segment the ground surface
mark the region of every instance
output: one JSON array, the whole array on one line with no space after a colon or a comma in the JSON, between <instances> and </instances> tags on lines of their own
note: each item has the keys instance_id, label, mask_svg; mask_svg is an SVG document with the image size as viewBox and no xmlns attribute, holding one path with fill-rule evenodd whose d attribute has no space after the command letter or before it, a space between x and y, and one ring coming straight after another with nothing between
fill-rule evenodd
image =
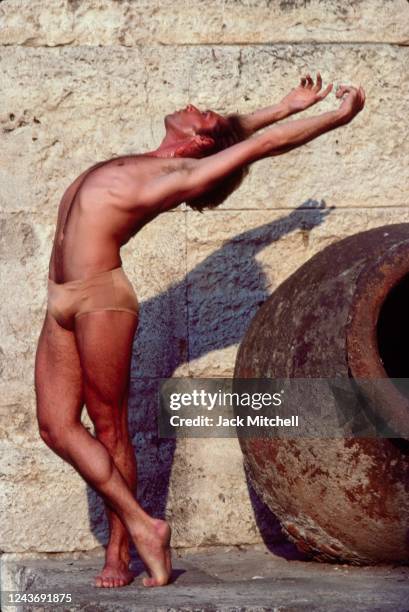
<instances>
[{"instance_id":1,"label":"ground surface","mask_svg":"<svg viewBox=\"0 0 409 612\"><path fill-rule=\"evenodd\" d=\"M72 593L72 604L59 607L52 606L45 609L93 611L168 611L260 611L267 610L285 612L304 610L311 612L343 612L347 611L366 612L409 612L409 567L390 566L356 567L294 560L290 561L272 554L263 546L249 547L219 547L197 552L174 552L174 572L172 584L162 588L146 589L141 584L143 573L137 561L133 563L136 578L130 586L118 589L97 589L93 587L93 577L101 565L102 558L93 554L77 558L10 559L3 562L3 575L8 574L7 585L12 575L15 586L23 590ZM14 610L31 612L42 610L42 606L26 605ZM8 612L12 607L3 607Z\"/></svg>"}]
</instances>

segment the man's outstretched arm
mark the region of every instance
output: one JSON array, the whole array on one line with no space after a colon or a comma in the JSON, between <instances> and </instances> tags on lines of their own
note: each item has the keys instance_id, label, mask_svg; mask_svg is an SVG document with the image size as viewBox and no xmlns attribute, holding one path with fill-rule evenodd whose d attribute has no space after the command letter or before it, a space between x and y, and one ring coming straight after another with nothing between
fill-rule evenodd
<instances>
[{"instance_id":1,"label":"man's outstretched arm","mask_svg":"<svg viewBox=\"0 0 409 612\"><path fill-rule=\"evenodd\" d=\"M331 82L323 91L321 73L317 73L316 85L309 73L302 78L299 85L293 89L278 103L255 111L247 114L232 114L227 117L236 122L247 137L259 130L287 117L291 115L304 110L324 99L331 91L333 86Z\"/></svg>"},{"instance_id":2,"label":"man's outstretched arm","mask_svg":"<svg viewBox=\"0 0 409 612\"><path fill-rule=\"evenodd\" d=\"M162 211L195 198L216 186L222 180L236 170L263 158L279 155L304 144L331 130L349 123L363 108L365 101L365 95L362 88L342 86L336 94L339 99L346 93L347 95L337 110L331 111L312 117L297 120L276 126L262 133L240 142L217 153L201 159L181 158L179 168L169 174L157 176L143 185L139 191L140 202L148 206L161 206Z\"/></svg>"}]
</instances>

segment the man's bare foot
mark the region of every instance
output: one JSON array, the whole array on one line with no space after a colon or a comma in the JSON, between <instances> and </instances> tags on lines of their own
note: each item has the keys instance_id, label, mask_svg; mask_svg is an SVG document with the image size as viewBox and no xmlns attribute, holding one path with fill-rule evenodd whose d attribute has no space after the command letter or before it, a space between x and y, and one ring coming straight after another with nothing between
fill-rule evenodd
<instances>
[{"instance_id":1,"label":"man's bare foot","mask_svg":"<svg viewBox=\"0 0 409 612\"><path fill-rule=\"evenodd\" d=\"M103 569L95 578L95 586L99 588L109 588L126 586L128 584L134 579L134 574L129 569L130 556L129 553L129 546L127 542L118 553L118 551L112 552L108 544L105 562Z\"/></svg>"},{"instance_id":2,"label":"man's bare foot","mask_svg":"<svg viewBox=\"0 0 409 612\"><path fill-rule=\"evenodd\" d=\"M152 519L152 522L143 531L138 533L133 539L138 553L146 567L150 576L142 580L145 587L164 586L168 583L172 573L170 543L171 535L171 531L170 527L166 521L158 519Z\"/></svg>"}]
</instances>

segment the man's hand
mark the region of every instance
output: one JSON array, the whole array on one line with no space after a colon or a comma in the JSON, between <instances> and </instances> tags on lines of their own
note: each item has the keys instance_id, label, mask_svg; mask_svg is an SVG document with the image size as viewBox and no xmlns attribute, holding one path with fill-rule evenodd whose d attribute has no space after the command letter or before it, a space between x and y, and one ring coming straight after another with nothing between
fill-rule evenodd
<instances>
[{"instance_id":1,"label":"man's hand","mask_svg":"<svg viewBox=\"0 0 409 612\"><path fill-rule=\"evenodd\" d=\"M341 125L344 125L350 122L363 108L365 104L365 93L362 87L357 88L352 86L341 85L337 90L336 95L337 98L343 98L345 93L348 95L343 99L338 111Z\"/></svg>"},{"instance_id":2,"label":"man's hand","mask_svg":"<svg viewBox=\"0 0 409 612\"><path fill-rule=\"evenodd\" d=\"M251 135L255 132L265 127L283 119L293 114L303 110L322 100L331 92L333 85L329 84L322 92L322 79L320 73L317 73L317 82L314 86L313 80L309 74L302 78L299 86L295 88L277 104L257 110L251 113L237 116L240 125L247 137Z\"/></svg>"},{"instance_id":3,"label":"man's hand","mask_svg":"<svg viewBox=\"0 0 409 612\"><path fill-rule=\"evenodd\" d=\"M333 87L332 83L327 86L322 92L322 77L318 71L316 83L315 86L312 78L309 74L301 78L300 85L296 87L286 96L282 99L281 103L287 107L290 114L302 111L322 100L330 93Z\"/></svg>"}]
</instances>

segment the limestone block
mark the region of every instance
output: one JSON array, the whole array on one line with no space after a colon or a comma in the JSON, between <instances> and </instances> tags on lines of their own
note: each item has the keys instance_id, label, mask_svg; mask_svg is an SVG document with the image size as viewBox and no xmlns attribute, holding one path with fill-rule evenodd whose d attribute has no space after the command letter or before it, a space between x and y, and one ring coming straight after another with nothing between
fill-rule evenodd
<instances>
[{"instance_id":1,"label":"limestone block","mask_svg":"<svg viewBox=\"0 0 409 612\"><path fill-rule=\"evenodd\" d=\"M145 119L141 122L141 109L146 108L144 86L144 70L138 49L129 50L117 48L114 54L117 59L112 61L112 51L106 48L102 54L72 49L75 55L54 49L51 53L35 48L29 58L24 49L5 49L1 60L3 71L3 95L0 111L0 127L3 133L3 150L7 152L7 162L2 168L1 178L6 186L1 195L0 206L7 210L46 210L49 215L54 215L63 192L76 176L97 161L119 155L151 148L150 121ZM135 75L128 82L128 74Z\"/></svg>"},{"instance_id":2,"label":"limestone block","mask_svg":"<svg viewBox=\"0 0 409 612\"><path fill-rule=\"evenodd\" d=\"M8 45L15 44L31 46L86 45L119 45L132 46L144 44L208 44L292 42L312 42L385 41L403 44L408 41L407 21L404 16L408 9L405 1L359 0L336 1L324 0L286 0L279 2L259 0L196 0L192 1L182 0L132 0L117 2L113 0L56 0L45 2L37 0L27 3L22 0L4 0L0 9L1 29L0 44Z\"/></svg>"},{"instance_id":3,"label":"limestone block","mask_svg":"<svg viewBox=\"0 0 409 612\"><path fill-rule=\"evenodd\" d=\"M307 144L284 155L263 160L253 167L250 175L238 192L229 198L226 208L268 208L297 207L307 200L325 198L330 206L347 207L406 205L406 187L409 177L408 165L405 161L409 153L409 144L402 137L402 130L408 125L409 101L404 93L408 77L405 66L409 59L409 50L405 47L396 54L395 49L385 46L328 45L322 46L297 45L277 48L248 47L242 51L241 87L245 88L248 107L256 108L265 102L270 90L275 100L288 90L288 81L296 82L296 75L320 70L326 82L333 82L335 86L345 83L362 84L366 92L366 106L360 115L351 123L337 130L330 132ZM322 103L297 116L292 116L290 120L336 108L339 104L332 92Z\"/></svg>"},{"instance_id":4,"label":"limestone block","mask_svg":"<svg viewBox=\"0 0 409 612\"><path fill-rule=\"evenodd\" d=\"M10 444L18 446L29 445L38 442L39 438L37 423L35 416L35 398L32 386L22 384L21 380L10 382L2 378L0 405L0 441L6 441Z\"/></svg>"},{"instance_id":5,"label":"limestone block","mask_svg":"<svg viewBox=\"0 0 409 612\"><path fill-rule=\"evenodd\" d=\"M189 335L189 374L195 377L232 376L237 348L251 320L258 308L280 283L317 252L333 242L354 233L386 224L403 222L409 220L409 208L336 210L327 209L285 211L209 211L204 214L188 212L187 244Z\"/></svg>"},{"instance_id":6,"label":"limestone block","mask_svg":"<svg viewBox=\"0 0 409 612\"><path fill-rule=\"evenodd\" d=\"M182 546L207 546L227 543L235 545L260 542L260 535L256 525L243 468L241 452L237 439L228 438L222 439L200 439L188 438L178 440L173 467L168 502L168 515L173 527L174 539Z\"/></svg>"},{"instance_id":7,"label":"limestone block","mask_svg":"<svg viewBox=\"0 0 409 612\"><path fill-rule=\"evenodd\" d=\"M259 538L242 464L241 452L236 439L166 439L157 437L157 424L159 380L132 379L131 384L131 395L129 405L130 430L138 462L138 493L144 507L155 516L167 516L171 522L173 530L172 540L176 546L196 546L229 543L258 542ZM189 380L186 378L185 389L189 389Z\"/></svg>"},{"instance_id":8,"label":"limestone block","mask_svg":"<svg viewBox=\"0 0 409 612\"><path fill-rule=\"evenodd\" d=\"M19 384L21 391L33 385L34 350L41 328L46 299L47 272L46 267L47 253L50 248L52 234L50 226L42 222L37 215L20 213L0 215L0 254L2 282L4 289L0 306L2 378L9 384Z\"/></svg>"},{"instance_id":9,"label":"limestone block","mask_svg":"<svg viewBox=\"0 0 409 612\"><path fill-rule=\"evenodd\" d=\"M173 528L172 546L192 546L226 544L255 543L260 541L243 470L241 452L236 439L202 440L156 440L146 435L135 434L134 441L139 470L138 497L144 508L155 516L168 516ZM2 523L1 550L8 552L89 550L107 543L107 527L102 501L82 480L73 468L56 456L42 443L35 446L19 448L3 444L0 453L0 516Z\"/></svg>"},{"instance_id":10,"label":"limestone block","mask_svg":"<svg viewBox=\"0 0 409 612\"><path fill-rule=\"evenodd\" d=\"M24 552L32 550L45 551L60 551L64 550L89 549L99 545L98 540L93 535L89 520L88 512L92 512L93 520L92 528L96 531L102 518L102 507L90 491L89 498L92 505L89 510L87 502L86 485L73 468L51 452L44 444L33 447L20 448L2 443L0 451L1 480L0 493L0 512L2 524L1 549L6 552Z\"/></svg>"},{"instance_id":11,"label":"limestone block","mask_svg":"<svg viewBox=\"0 0 409 612\"><path fill-rule=\"evenodd\" d=\"M131 374L133 378L150 376L157 377L168 377L178 368L179 375L183 375L187 370L187 345L186 340L187 330L186 307L186 279L185 258L186 246L185 213L178 211L161 215L142 229L124 248L121 253L125 268L138 296L140 307L140 319L135 339Z\"/></svg>"},{"instance_id":12,"label":"limestone block","mask_svg":"<svg viewBox=\"0 0 409 612\"><path fill-rule=\"evenodd\" d=\"M300 74L320 69L326 81L362 83L367 93L367 107L352 123L284 155L262 160L255 164L241 187L221 207L225 209L262 209L295 207L310 199L326 198L329 204L339 206L399 206L407 204L405 190L409 177L409 142L403 138L409 112L407 63L409 48L383 45L334 45L285 45L244 47L213 47L115 48L65 47L56 49L4 48L0 61L3 78L0 127L3 131L0 177L4 186L0 198L0 206L7 211L23 210L40 212L54 218L59 199L69 183L82 171L96 161L117 155L150 150L158 146L164 135L163 116L189 102L224 113L235 111L246 112L279 101L298 81ZM332 94L323 103L308 110L307 115L338 107L338 102Z\"/></svg>"}]
</instances>

